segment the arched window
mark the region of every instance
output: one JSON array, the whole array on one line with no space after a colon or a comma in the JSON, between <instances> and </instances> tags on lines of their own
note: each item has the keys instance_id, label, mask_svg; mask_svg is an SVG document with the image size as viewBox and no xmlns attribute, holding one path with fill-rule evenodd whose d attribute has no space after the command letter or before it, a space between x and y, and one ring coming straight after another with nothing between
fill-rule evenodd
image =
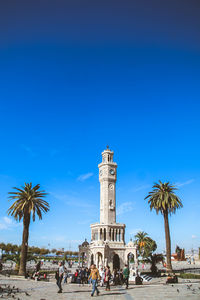
<instances>
[{"instance_id":1,"label":"arched window","mask_svg":"<svg viewBox=\"0 0 200 300\"><path fill-rule=\"evenodd\" d=\"M102 227L100 230L100 240L102 240Z\"/></svg>"},{"instance_id":2,"label":"arched window","mask_svg":"<svg viewBox=\"0 0 200 300\"><path fill-rule=\"evenodd\" d=\"M95 230L94 235L94 240L98 240L98 232L99 231Z\"/></svg>"},{"instance_id":3,"label":"arched window","mask_svg":"<svg viewBox=\"0 0 200 300\"><path fill-rule=\"evenodd\" d=\"M104 227L104 241L106 241L106 229Z\"/></svg>"},{"instance_id":4,"label":"arched window","mask_svg":"<svg viewBox=\"0 0 200 300\"><path fill-rule=\"evenodd\" d=\"M113 210L114 206L113 205L113 200L109 200L109 209L112 210Z\"/></svg>"}]
</instances>

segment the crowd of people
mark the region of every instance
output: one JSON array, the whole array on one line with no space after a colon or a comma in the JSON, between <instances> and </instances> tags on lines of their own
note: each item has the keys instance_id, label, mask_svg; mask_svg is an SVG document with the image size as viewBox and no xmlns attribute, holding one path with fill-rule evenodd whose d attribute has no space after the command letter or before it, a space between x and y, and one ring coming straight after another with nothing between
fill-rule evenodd
<instances>
[{"instance_id":1,"label":"crowd of people","mask_svg":"<svg viewBox=\"0 0 200 300\"><path fill-rule=\"evenodd\" d=\"M105 291L110 291L110 284L119 285L125 284L127 289L128 289L129 281L129 274L130 274L128 266L126 264L124 270L119 270L115 269L111 275L110 267L106 266L105 268L101 267L99 271L95 264L92 264L90 268L84 268L76 269L75 273L73 274L71 279L71 283L76 283L80 285L89 284L93 285L92 286L92 291L91 296L93 296L96 290L97 296L100 293L97 286L100 285L101 287L105 286ZM55 276L58 288L59 288L58 293L62 293L62 280L64 279L63 283L67 283L68 272L64 265L60 262L59 261L59 266Z\"/></svg>"}]
</instances>

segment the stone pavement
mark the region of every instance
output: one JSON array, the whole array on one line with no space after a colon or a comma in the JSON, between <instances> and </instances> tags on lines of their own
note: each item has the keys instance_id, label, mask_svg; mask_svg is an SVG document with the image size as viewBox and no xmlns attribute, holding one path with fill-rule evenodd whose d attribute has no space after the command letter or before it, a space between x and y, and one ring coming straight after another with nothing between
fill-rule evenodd
<instances>
[{"instance_id":1,"label":"stone pavement","mask_svg":"<svg viewBox=\"0 0 200 300\"><path fill-rule=\"evenodd\" d=\"M150 299L154 300L161 299L166 299L170 300L179 299L187 299L200 300L200 281L194 280L188 281L184 280L179 284L171 285L166 285L161 281L156 283L148 284L140 286L131 285L127 291L123 286L111 287L111 292L105 291L106 290L100 286L100 294L97 298L96 294L93 298L90 297L91 291L91 287L87 285L83 286L79 286L75 284L65 284L63 287L63 293L58 295L57 291L58 289L55 282L45 282L20 279L14 279L2 277L0 279L0 284L9 284L10 286L14 285L22 291L20 293L15 295L15 298L8 297L6 296L1 299L39 300L65 300L87 300L96 298L106 300L132 300L143 299L141 300ZM28 295L25 294L26 291Z\"/></svg>"}]
</instances>

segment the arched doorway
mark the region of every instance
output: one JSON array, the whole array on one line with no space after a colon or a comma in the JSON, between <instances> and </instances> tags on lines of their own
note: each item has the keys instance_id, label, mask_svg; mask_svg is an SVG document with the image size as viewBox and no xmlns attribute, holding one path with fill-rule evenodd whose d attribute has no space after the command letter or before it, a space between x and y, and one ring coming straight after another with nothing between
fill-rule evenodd
<instances>
[{"instance_id":1,"label":"arched doorway","mask_svg":"<svg viewBox=\"0 0 200 300\"><path fill-rule=\"evenodd\" d=\"M102 267L102 257L103 259L102 254L103 253L97 252L96 257L97 268L100 269L98 268Z\"/></svg>"},{"instance_id":2,"label":"arched doorway","mask_svg":"<svg viewBox=\"0 0 200 300\"><path fill-rule=\"evenodd\" d=\"M92 253L91 258L91 265L94 264L94 255Z\"/></svg>"},{"instance_id":3,"label":"arched doorway","mask_svg":"<svg viewBox=\"0 0 200 300\"><path fill-rule=\"evenodd\" d=\"M118 254L114 254L113 259L113 269L120 269L120 260Z\"/></svg>"},{"instance_id":4,"label":"arched doorway","mask_svg":"<svg viewBox=\"0 0 200 300\"><path fill-rule=\"evenodd\" d=\"M131 251L127 256L127 263L129 268L130 266L131 265L129 264L134 263L134 255Z\"/></svg>"}]
</instances>

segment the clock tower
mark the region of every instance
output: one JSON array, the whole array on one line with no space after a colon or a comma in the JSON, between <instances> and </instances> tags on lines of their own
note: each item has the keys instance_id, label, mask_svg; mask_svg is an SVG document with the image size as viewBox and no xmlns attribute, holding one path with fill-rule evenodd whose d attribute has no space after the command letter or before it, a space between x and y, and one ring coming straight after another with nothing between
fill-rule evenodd
<instances>
[{"instance_id":1,"label":"clock tower","mask_svg":"<svg viewBox=\"0 0 200 300\"><path fill-rule=\"evenodd\" d=\"M112 224L116 223L116 193L117 165L114 161L113 163L113 158L114 152L112 151L107 147L107 149L102 152L102 162L98 165L99 169L100 192L100 223L108 225L108 224Z\"/></svg>"},{"instance_id":2,"label":"clock tower","mask_svg":"<svg viewBox=\"0 0 200 300\"><path fill-rule=\"evenodd\" d=\"M88 267L94 263L100 268L109 265L111 270L123 268L125 264L129 264L130 257L135 260L135 265L137 268L137 249L133 242L129 242L126 246L125 239L125 231L126 225L121 223L116 223L116 191L117 169L117 163L113 162L113 158L114 152L110 150L107 145L107 149L102 152L102 161L98 166L99 170L100 192L100 222L94 223L90 225L91 229L91 243L85 242L79 246L79 266L81 258L83 263L83 257L87 258L87 263Z\"/></svg>"}]
</instances>

